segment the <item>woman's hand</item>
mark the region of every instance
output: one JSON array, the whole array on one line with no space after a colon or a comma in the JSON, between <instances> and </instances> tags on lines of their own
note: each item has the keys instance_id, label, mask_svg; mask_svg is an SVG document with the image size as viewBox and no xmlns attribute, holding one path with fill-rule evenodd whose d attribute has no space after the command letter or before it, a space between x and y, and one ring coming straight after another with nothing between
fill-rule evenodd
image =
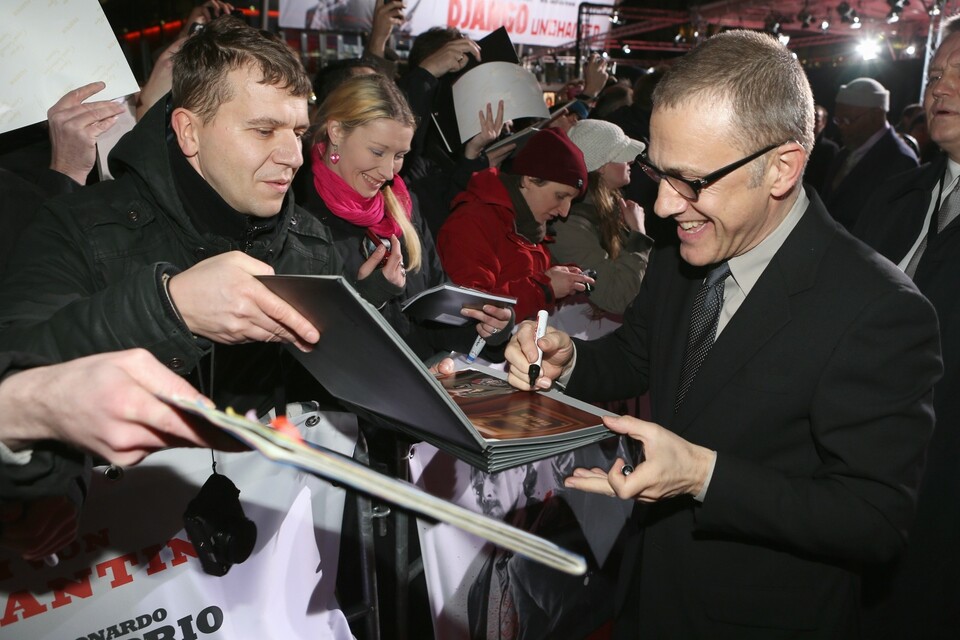
<instances>
[{"instance_id":1,"label":"woman's hand","mask_svg":"<svg viewBox=\"0 0 960 640\"><path fill-rule=\"evenodd\" d=\"M389 282L401 288L405 287L406 272L402 260L403 258L399 241L395 235L390 236L390 253L386 263L382 268L384 276ZM381 244L360 267L358 271L358 280L363 280L375 271L379 266L387 250L385 246Z\"/></svg>"},{"instance_id":2,"label":"woman's hand","mask_svg":"<svg viewBox=\"0 0 960 640\"><path fill-rule=\"evenodd\" d=\"M476 329L478 334L486 340L490 340L489 339L512 326L513 314L511 308L503 308L489 304L485 304L481 310L466 308L461 309L461 315L468 317L477 321Z\"/></svg>"},{"instance_id":3,"label":"woman's hand","mask_svg":"<svg viewBox=\"0 0 960 640\"><path fill-rule=\"evenodd\" d=\"M579 268L560 265L552 267L545 272L550 279L555 298L560 299L568 296L574 293L585 291L587 283L591 285L595 283L594 279L583 274Z\"/></svg>"},{"instance_id":4,"label":"woman's hand","mask_svg":"<svg viewBox=\"0 0 960 640\"><path fill-rule=\"evenodd\" d=\"M627 228L634 232L645 233L644 209L634 201L620 198L619 203L622 219Z\"/></svg>"}]
</instances>

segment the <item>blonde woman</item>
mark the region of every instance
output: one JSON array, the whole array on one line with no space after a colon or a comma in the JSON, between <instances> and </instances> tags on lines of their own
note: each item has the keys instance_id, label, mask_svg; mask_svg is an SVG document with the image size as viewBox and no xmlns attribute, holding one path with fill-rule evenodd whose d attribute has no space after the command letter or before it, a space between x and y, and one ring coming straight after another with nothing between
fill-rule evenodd
<instances>
[{"instance_id":1,"label":"blonde woman","mask_svg":"<svg viewBox=\"0 0 960 640\"><path fill-rule=\"evenodd\" d=\"M350 78L331 91L319 108L315 118L318 129L310 154L312 187L303 205L328 226L347 273L353 273L371 254L401 251L403 257L398 272L385 274L391 283L400 285L404 291L380 309L391 324L421 358L425 359L441 351L468 352L478 334L494 347L506 341L512 321L511 311L487 305L481 310L464 309L461 314L476 321L461 328L417 321L404 315L400 309L401 301L448 280L440 264L432 238L419 213L415 199L398 175L413 138L416 122L404 95L391 80L379 75L365 75ZM484 355L489 359L502 359L489 350Z\"/></svg>"}]
</instances>

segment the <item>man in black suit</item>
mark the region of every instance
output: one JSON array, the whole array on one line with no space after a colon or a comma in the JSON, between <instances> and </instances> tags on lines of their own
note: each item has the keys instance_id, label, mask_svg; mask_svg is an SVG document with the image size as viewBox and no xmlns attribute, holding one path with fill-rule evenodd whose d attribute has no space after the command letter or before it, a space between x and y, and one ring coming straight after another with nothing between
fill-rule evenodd
<instances>
[{"instance_id":1,"label":"man in black suit","mask_svg":"<svg viewBox=\"0 0 960 640\"><path fill-rule=\"evenodd\" d=\"M931 139L945 152L935 161L878 186L853 233L911 274L917 287L931 300L939 317L945 374L935 388L936 429L932 438L918 500L917 516L906 552L897 563L876 569L865 582L865 627L872 638L953 638L960 628L960 555L956 549L960 536L960 475L957 471L960 453L960 327L957 286L960 269L960 224L955 219L958 204L952 196L960 179L960 38L960 22L955 19L942 25L943 39L930 66L924 101Z\"/></svg>"},{"instance_id":2,"label":"man in black suit","mask_svg":"<svg viewBox=\"0 0 960 640\"><path fill-rule=\"evenodd\" d=\"M709 39L671 67L655 91L649 154L639 164L660 182L655 212L676 221L679 247L655 250L639 296L626 312L622 328L599 340L584 343L554 330L535 343L531 323L523 323L507 350L512 385L528 389L528 366L543 349L542 374L535 387L566 381L569 394L589 400L621 399L649 389L653 423L626 416L604 420L609 428L642 445L646 460L616 461L611 469L577 469L566 486L638 501L617 593L617 636L639 638L837 638L857 635L861 564L890 560L905 546L926 446L933 427L932 388L942 369L933 308L900 271L848 235L800 183L813 138L813 97L801 66L788 50L765 34L732 30ZM708 335L703 345L688 338Z\"/></svg>"},{"instance_id":3,"label":"man in black suit","mask_svg":"<svg viewBox=\"0 0 960 640\"><path fill-rule=\"evenodd\" d=\"M889 107L889 92L878 82L870 78L856 78L838 89L834 118L844 146L831 164L824 178L820 191L825 205L834 218L848 229L853 228L870 193L886 179L918 166L917 156L888 123L886 117Z\"/></svg>"}]
</instances>

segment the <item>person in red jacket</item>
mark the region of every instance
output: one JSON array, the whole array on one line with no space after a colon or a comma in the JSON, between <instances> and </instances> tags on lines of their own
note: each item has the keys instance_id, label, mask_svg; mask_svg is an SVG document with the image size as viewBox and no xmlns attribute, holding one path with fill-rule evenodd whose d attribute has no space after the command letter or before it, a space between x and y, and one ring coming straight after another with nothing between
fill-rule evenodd
<instances>
[{"instance_id":1,"label":"person in red jacket","mask_svg":"<svg viewBox=\"0 0 960 640\"><path fill-rule=\"evenodd\" d=\"M509 174L493 168L475 173L469 182L467 190L455 197L451 205L452 213L439 232L437 246L445 271L456 284L517 298L515 309L517 321L535 316L539 308L552 311L557 300L582 291L595 282L577 267L557 265L544 244L547 224L557 217L567 217L572 200L583 195L587 184L587 173L582 153L561 130L551 128L536 133L515 157Z\"/></svg>"}]
</instances>

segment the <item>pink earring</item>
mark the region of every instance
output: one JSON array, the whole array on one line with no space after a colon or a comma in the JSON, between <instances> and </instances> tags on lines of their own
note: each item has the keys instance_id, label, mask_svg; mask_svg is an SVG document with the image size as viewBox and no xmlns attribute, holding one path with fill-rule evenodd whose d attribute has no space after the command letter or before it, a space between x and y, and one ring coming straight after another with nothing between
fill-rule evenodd
<instances>
[{"instance_id":1,"label":"pink earring","mask_svg":"<svg viewBox=\"0 0 960 640\"><path fill-rule=\"evenodd\" d=\"M330 156L330 160L333 164L337 164L340 160L340 155L338 152L338 145L334 143L333 147L333 151Z\"/></svg>"}]
</instances>

